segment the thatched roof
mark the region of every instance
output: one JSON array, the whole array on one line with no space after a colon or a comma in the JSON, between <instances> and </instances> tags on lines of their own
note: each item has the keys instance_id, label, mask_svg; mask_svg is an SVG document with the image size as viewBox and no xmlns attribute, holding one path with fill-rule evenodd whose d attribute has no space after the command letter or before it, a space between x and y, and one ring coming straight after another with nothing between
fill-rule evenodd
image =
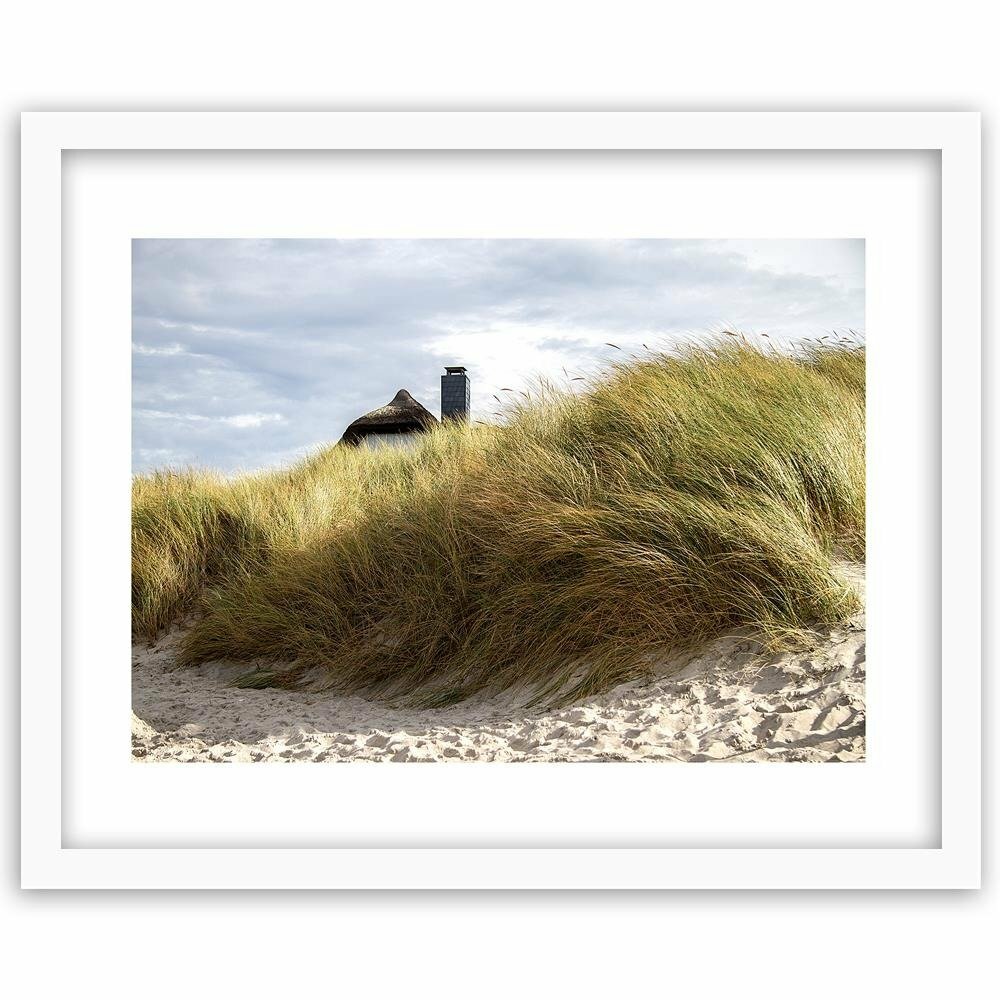
<instances>
[{"instance_id":1,"label":"thatched roof","mask_svg":"<svg viewBox=\"0 0 1000 1000\"><path fill-rule=\"evenodd\" d=\"M438 423L436 418L404 389L400 389L390 402L360 417L351 423L345 431L341 439L342 444L357 445L361 438L369 434L385 434L419 432L426 430Z\"/></svg>"}]
</instances>

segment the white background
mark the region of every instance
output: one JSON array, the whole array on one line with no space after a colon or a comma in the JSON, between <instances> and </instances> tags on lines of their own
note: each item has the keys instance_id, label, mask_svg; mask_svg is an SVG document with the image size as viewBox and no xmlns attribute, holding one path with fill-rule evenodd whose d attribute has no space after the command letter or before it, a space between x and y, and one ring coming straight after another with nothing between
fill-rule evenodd
<instances>
[{"instance_id":1,"label":"white background","mask_svg":"<svg viewBox=\"0 0 1000 1000\"><path fill-rule=\"evenodd\" d=\"M986 114L984 144L988 185L997 102L990 32L980 20L981 5L957 2L943 9L847 2L825 9L796 4L707 5L682 13L664 4L622 4L388 5L253 5L172 4L169 9L128 4L34 4L8 19L2 68L6 133L3 268L10 329L16 329L16 111L29 108L534 107L982 109ZM968 992L991 973L994 942L986 921L999 915L988 853L983 893L809 894L710 893L427 896L17 893L14 821L6 824L5 942L25 983L20 992L39 996L90 986L106 996L167 996L183 990L257 996L309 989L417 994L688 992L766 996L785 988L817 997L872 993L887 975L894 993L913 997ZM993 747L987 727L987 846L993 825ZM997 718L994 684L987 691L986 718ZM992 226L988 226L985 260L992 269ZM4 779L15 782L14 748ZM24 636L26 654L44 637Z\"/></svg>"},{"instance_id":2,"label":"white background","mask_svg":"<svg viewBox=\"0 0 1000 1000\"><path fill-rule=\"evenodd\" d=\"M940 424L935 397L938 328L938 156L919 152L872 153L322 154L64 153L64 488L63 847L935 847L940 845L939 751L938 562L921 540L936 537L940 472L933 454ZM128 712L131 236L542 237L724 237L858 237L866 240L869 420L867 761L859 766L727 767L504 765L424 768L244 766L218 769L134 765L126 750Z\"/></svg>"}]
</instances>

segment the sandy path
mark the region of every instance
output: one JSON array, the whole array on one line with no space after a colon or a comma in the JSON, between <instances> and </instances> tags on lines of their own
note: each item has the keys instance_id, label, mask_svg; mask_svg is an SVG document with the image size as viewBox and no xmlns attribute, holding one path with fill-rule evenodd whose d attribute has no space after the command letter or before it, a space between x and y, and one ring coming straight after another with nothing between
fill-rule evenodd
<instances>
[{"instance_id":1,"label":"sandy path","mask_svg":"<svg viewBox=\"0 0 1000 1000\"><path fill-rule=\"evenodd\" d=\"M863 617L825 635L807 652L766 657L746 638L719 639L694 658L664 660L653 665L653 676L558 709L524 708L528 696L506 695L475 699L440 710L408 709L362 698L301 691L236 689L228 684L234 676L247 670L246 664L214 664L196 668L177 668L174 654L181 634L177 629L152 646L133 646L133 757L147 761L643 761L862 761L865 751L865 625ZM863 591L863 567L850 567L850 574Z\"/></svg>"}]
</instances>

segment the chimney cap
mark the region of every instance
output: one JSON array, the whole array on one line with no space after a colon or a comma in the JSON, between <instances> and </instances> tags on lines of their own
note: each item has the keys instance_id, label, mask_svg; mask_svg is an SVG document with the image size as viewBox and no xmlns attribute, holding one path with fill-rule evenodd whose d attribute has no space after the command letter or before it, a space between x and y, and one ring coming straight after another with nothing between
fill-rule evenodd
<instances>
[{"instance_id":1,"label":"chimney cap","mask_svg":"<svg viewBox=\"0 0 1000 1000\"><path fill-rule=\"evenodd\" d=\"M449 374L458 374L465 373L467 369L463 366L445 366L445 371Z\"/></svg>"}]
</instances>

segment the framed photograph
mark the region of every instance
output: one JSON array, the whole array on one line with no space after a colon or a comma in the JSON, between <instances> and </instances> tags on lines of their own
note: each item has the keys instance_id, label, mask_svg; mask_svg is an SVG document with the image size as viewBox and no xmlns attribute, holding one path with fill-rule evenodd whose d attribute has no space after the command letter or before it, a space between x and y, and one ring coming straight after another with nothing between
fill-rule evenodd
<instances>
[{"instance_id":1,"label":"framed photograph","mask_svg":"<svg viewBox=\"0 0 1000 1000\"><path fill-rule=\"evenodd\" d=\"M975 888L980 882L980 127L977 113L356 112L256 113L33 113L22 115L22 627L28 643L22 661L22 884L29 888Z\"/></svg>"}]
</instances>

